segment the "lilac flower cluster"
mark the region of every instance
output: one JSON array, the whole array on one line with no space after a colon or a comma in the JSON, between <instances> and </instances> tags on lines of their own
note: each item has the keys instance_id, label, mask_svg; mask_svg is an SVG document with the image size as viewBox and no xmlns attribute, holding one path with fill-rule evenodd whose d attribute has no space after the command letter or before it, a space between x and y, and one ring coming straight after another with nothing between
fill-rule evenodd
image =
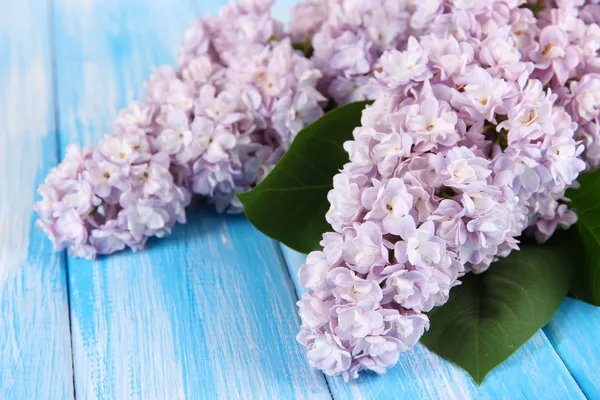
<instances>
[{"instance_id":1,"label":"lilac flower cluster","mask_svg":"<svg viewBox=\"0 0 600 400\"><path fill-rule=\"evenodd\" d=\"M299 52L294 50L290 39L285 36L281 25L270 16L271 0L246 0L224 7L219 17L209 17L196 22L185 34L177 68L166 66L158 68L146 83L147 98L122 110L115 124L115 133L107 136L97 149L80 150L70 146L64 161L50 173L39 191L43 199L34 206L41 217L38 223L48 234L57 249L68 247L73 256L92 258L99 254L108 254L128 246L134 249L142 248L149 237L169 234L175 222L185 223L185 209L194 193L213 201L219 212L238 212L242 209L234 194L249 190L270 171L302 128L322 115L326 99L315 89L322 74Z\"/></svg>"},{"instance_id":2,"label":"lilac flower cluster","mask_svg":"<svg viewBox=\"0 0 600 400\"><path fill-rule=\"evenodd\" d=\"M385 61L380 58L385 51L405 50L410 36L417 38L432 32L441 38L451 32L460 41L470 36L478 42L495 30L502 30L503 34L494 36L485 43L482 58L487 59L493 69L504 69L506 74L519 74L519 70L511 70L515 56L533 65L532 78L536 78L558 95L558 105L565 107L578 126L576 137L585 144L584 158L589 168L597 168L600 163L600 141L598 125L596 120L600 97L597 93L599 64L597 52L600 47L600 6L596 1L574 0L518 0L482 1L474 5L467 1L437 0L417 2L401 0L368 2L343 0L309 0L294 6L294 17L290 25L290 35L296 41L311 40L314 48L313 62L325 74L321 84L323 92L339 104L379 97L381 88L373 79L382 63L395 64L400 67L412 61L389 53ZM535 15L529 8L543 8ZM505 41L509 36L512 44Z\"/></svg>"},{"instance_id":3,"label":"lilac flower cluster","mask_svg":"<svg viewBox=\"0 0 600 400\"><path fill-rule=\"evenodd\" d=\"M36 222L52 240L57 251L69 247L72 255L92 259L98 254L109 254L129 246L133 249L141 249L150 236L162 237L170 233L175 222L185 223L185 209L190 199L189 191L176 185L169 170L170 160L166 153L154 153L144 132L131 129L128 133L107 136L98 149L82 150L74 145L69 146L64 160L59 166L53 169L39 189L43 199L34 205L41 218Z\"/></svg>"},{"instance_id":4,"label":"lilac flower cluster","mask_svg":"<svg viewBox=\"0 0 600 400\"><path fill-rule=\"evenodd\" d=\"M558 226L569 227L577 218L568 208L564 194L586 167L581 153L586 149L587 167L595 167L600 154L584 144L597 143L598 98L597 89L595 33L599 28L592 16L600 15L595 6L578 1L562 1L541 12L538 17L519 0L482 1L383 2L376 7L355 1L334 0L326 2L329 15L314 35L315 60L333 49L323 60L342 69L324 71L332 78L328 92L339 101L370 96L366 92L348 97L334 90L339 79L378 93L375 103L363 112L362 125L354 131L354 140L344 144L351 160L334 179L334 188L327 197L331 205L326 217L335 232L324 234L321 251L311 252L299 273L301 283L310 290L299 303L302 326L297 339L307 348L310 364L330 375L356 378L362 369L383 373L397 362L401 353L412 347L429 326L426 312L447 302L450 290L466 272L481 273L495 260L518 249L518 237L527 229L541 242L549 238ZM371 30L395 25L388 18L402 20L391 44L379 52L366 51L375 47ZM380 13L388 22L373 23L373 15ZM297 22L310 32L314 28Z\"/></svg>"},{"instance_id":5,"label":"lilac flower cluster","mask_svg":"<svg viewBox=\"0 0 600 400\"><path fill-rule=\"evenodd\" d=\"M535 28L535 42L530 49L536 48L528 54L536 67L535 76L545 84L549 84L559 97L559 102L569 113L577 125L576 138L584 143L585 149L583 156L589 169L597 169L600 165L600 141L598 119L600 104L600 60L597 54L600 47L600 6L596 1L573 0L568 1L545 2L546 9L540 12Z\"/></svg>"},{"instance_id":6,"label":"lilac flower cluster","mask_svg":"<svg viewBox=\"0 0 600 400\"><path fill-rule=\"evenodd\" d=\"M270 17L271 0L247 0L223 7L219 17L208 17L198 21L185 33L178 71L168 67L158 70L148 83L149 102L160 111L156 122L162 127L156 139L158 149L170 155L176 180L193 192L211 199L219 212L241 212L241 206L234 194L249 190L271 170L299 131L322 115L326 99L315 88L322 75L300 52L295 51L289 38L285 37L281 24Z\"/></svg>"},{"instance_id":7,"label":"lilac flower cluster","mask_svg":"<svg viewBox=\"0 0 600 400\"><path fill-rule=\"evenodd\" d=\"M442 2L437 0L418 2L399 0L350 1L346 0L310 0L295 5L293 18L290 27L290 35L298 42L310 37L314 48L313 62L323 72L325 79L321 84L325 93L339 104L368 99L375 99L379 93L378 87L371 84L371 79L375 71L377 61L386 50L402 48L410 35L418 37L429 28L434 19L440 12Z\"/></svg>"}]
</instances>

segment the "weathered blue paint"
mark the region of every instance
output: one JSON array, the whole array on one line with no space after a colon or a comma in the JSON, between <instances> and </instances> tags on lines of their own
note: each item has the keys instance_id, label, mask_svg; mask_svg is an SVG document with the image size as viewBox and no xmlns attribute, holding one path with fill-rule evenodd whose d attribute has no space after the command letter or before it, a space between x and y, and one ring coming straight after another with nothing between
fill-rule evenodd
<instances>
[{"instance_id":1,"label":"weathered blue paint","mask_svg":"<svg viewBox=\"0 0 600 400\"><path fill-rule=\"evenodd\" d=\"M49 37L49 14L45 2L21 1L4 2L0 14L0 399L73 399L73 393L68 301L64 258L61 253L54 253L44 234L34 227L35 217L31 209L36 197L35 191L47 172L57 161L53 95L52 89L51 44Z\"/></svg>"},{"instance_id":2,"label":"weathered blue paint","mask_svg":"<svg viewBox=\"0 0 600 400\"><path fill-rule=\"evenodd\" d=\"M593 399L600 399L600 307L596 307L568 297L562 304L554 318L544 329L546 334L572 375L588 398Z\"/></svg>"}]
</instances>

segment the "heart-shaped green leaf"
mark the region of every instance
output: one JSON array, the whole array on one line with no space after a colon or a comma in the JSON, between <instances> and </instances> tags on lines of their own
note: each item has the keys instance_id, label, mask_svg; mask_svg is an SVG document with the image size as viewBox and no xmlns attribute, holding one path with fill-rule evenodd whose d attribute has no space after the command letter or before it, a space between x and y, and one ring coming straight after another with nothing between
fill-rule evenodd
<instances>
[{"instance_id":1,"label":"heart-shaped green leaf","mask_svg":"<svg viewBox=\"0 0 600 400\"><path fill-rule=\"evenodd\" d=\"M600 170L593 173L581 175L578 180L581 186L579 189L567 191L567 196L573 201L570 205L577 213L578 217L577 228L585 250L585 259L577 273L574 280L572 291L575 296L585 301L595 305L600 306Z\"/></svg>"},{"instance_id":2,"label":"heart-shaped green leaf","mask_svg":"<svg viewBox=\"0 0 600 400\"><path fill-rule=\"evenodd\" d=\"M369 102L356 102L339 107L329 112L309 126L299 132L288 151L266 178L251 191L237 195L244 207L244 212L251 223L265 234L300 252L306 253L320 248L319 244L323 233L332 230L324 217L329 207L327 193L333 188L333 178L348 160L348 155L343 148L343 143L353 138L352 133L355 127L359 126L363 110Z\"/></svg>"},{"instance_id":3,"label":"heart-shaped green leaf","mask_svg":"<svg viewBox=\"0 0 600 400\"><path fill-rule=\"evenodd\" d=\"M550 320L570 288L574 268L572 255L577 250L567 242L565 234L545 245L523 245L521 251L515 251L507 258L496 262L483 274L468 274L461 285L452 289L449 301L444 305L435 309L428 314L431 321L431 329L422 337L422 343L434 352L465 369L479 385L488 373L510 356Z\"/></svg>"}]
</instances>

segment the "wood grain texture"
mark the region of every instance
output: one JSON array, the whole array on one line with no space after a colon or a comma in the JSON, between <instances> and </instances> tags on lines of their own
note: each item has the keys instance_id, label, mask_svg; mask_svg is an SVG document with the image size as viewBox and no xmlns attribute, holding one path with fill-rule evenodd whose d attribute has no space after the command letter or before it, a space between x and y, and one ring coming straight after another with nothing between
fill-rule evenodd
<instances>
[{"instance_id":1,"label":"wood grain texture","mask_svg":"<svg viewBox=\"0 0 600 400\"><path fill-rule=\"evenodd\" d=\"M151 241L148 250L138 253L125 252L91 262L69 258L76 396L87 399L138 398L142 399L331 398L324 378L306 365L301 349L294 339L299 323L295 307L295 292L277 245L254 230L243 217L218 216L208 208L190 211L188 225L177 226L171 238ZM154 65L174 62L179 39L194 13L216 10L224 1L210 3L210 9L187 1L145 0L56 0L54 9L56 36L61 138L66 142L95 145L109 129L118 109L131 100L142 96L143 82Z\"/></svg>"},{"instance_id":2,"label":"wood grain texture","mask_svg":"<svg viewBox=\"0 0 600 400\"><path fill-rule=\"evenodd\" d=\"M574 378L589 399L600 399L600 307L596 307L568 297L562 304L553 320L545 327L546 334Z\"/></svg>"},{"instance_id":3,"label":"wood grain texture","mask_svg":"<svg viewBox=\"0 0 600 400\"><path fill-rule=\"evenodd\" d=\"M22 0L4 3L0 15L0 335L0 399L73 399L73 378L69 324L66 273L63 254L53 252L50 242L46 240L43 233L35 228L32 206L36 198L35 191L49 169L57 163L52 79L49 14L44 2Z\"/></svg>"},{"instance_id":4,"label":"wood grain texture","mask_svg":"<svg viewBox=\"0 0 600 400\"><path fill-rule=\"evenodd\" d=\"M584 395L544 333L540 331L511 357L488 376L482 386L478 387L470 377L463 370L439 357L421 345L417 345L414 352L403 355L398 365L383 376L367 375L355 382L348 384L337 378L327 378L334 398L373 399L419 398L434 399L585 399ZM305 290L297 280L297 271L306 256L282 246L282 250L298 292L303 294Z\"/></svg>"}]
</instances>

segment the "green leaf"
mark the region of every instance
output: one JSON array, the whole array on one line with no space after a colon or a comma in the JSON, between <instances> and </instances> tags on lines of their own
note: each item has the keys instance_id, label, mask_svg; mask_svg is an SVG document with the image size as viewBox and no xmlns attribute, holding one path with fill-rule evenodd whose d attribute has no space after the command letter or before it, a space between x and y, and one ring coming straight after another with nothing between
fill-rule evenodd
<instances>
[{"instance_id":1,"label":"green leaf","mask_svg":"<svg viewBox=\"0 0 600 400\"><path fill-rule=\"evenodd\" d=\"M531 10L535 16L539 16L538 15L544 8L544 6L541 1L537 1L539 2L531 3L527 3L520 6L520 8L526 8Z\"/></svg>"},{"instance_id":2,"label":"green leaf","mask_svg":"<svg viewBox=\"0 0 600 400\"><path fill-rule=\"evenodd\" d=\"M306 37L304 41L305 42L297 42L292 44L293 48L302 52L306 58L311 58L314 52L314 49L310 37Z\"/></svg>"},{"instance_id":3,"label":"green leaf","mask_svg":"<svg viewBox=\"0 0 600 400\"><path fill-rule=\"evenodd\" d=\"M352 133L355 127L360 125L362 110L371 102L357 102L342 106L331 111L298 133L289 150L266 178L251 191L237 195L244 207L244 212L252 224L265 234L300 252L307 253L318 248L323 233L332 230L324 218L329 206L326 194L333 188L333 178L348 160L348 155L343 148L343 143L353 138Z\"/></svg>"},{"instance_id":4,"label":"green leaf","mask_svg":"<svg viewBox=\"0 0 600 400\"><path fill-rule=\"evenodd\" d=\"M578 216L577 228L585 251L585 259L578 271L573 284L572 293L577 297L596 306L600 306L600 170L593 173L581 175L578 180L581 186L579 189L567 191L566 196L572 200L570 207L574 209Z\"/></svg>"},{"instance_id":5,"label":"green leaf","mask_svg":"<svg viewBox=\"0 0 600 400\"><path fill-rule=\"evenodd\" d=\"M572 256L577 251L571 244L567 234L563 232L560 239L554 240L545 245L521 245L522 251L513 251L508 258L497 261L483 274L468 274L462 280L463 284L452 289L449 301L444 305L433 310L428 314L431 321L431 328L420 341L436 353L466 370L479 385L488 373L508 358L550 320L570 288L573 272Z\"/></svg>"}]
</instances>

